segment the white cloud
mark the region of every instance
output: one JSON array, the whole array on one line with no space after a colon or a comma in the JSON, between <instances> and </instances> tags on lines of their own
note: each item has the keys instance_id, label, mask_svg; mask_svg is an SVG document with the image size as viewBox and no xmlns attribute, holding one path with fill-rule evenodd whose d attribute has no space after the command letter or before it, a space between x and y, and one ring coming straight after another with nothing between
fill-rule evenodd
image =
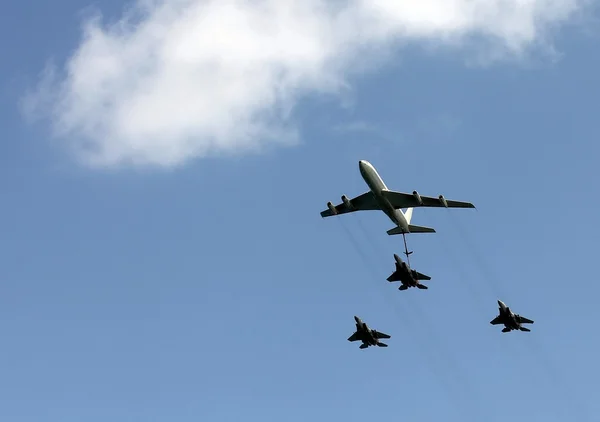
<instances>
[{"instance_id":1,"label":"white cloud","mask_svg":"<svg viewBox=\"0 0 600 422\"><path fill-rule=\"evenodd\" d=\"M328 0L141 0L116 23L104 26L98 15L85 23L81 43L60 72L53 68L46 70L37 89L26 97L24 104L28 112L49 117L56 135L65 140L87 164L96 166L133 165L175 166L193 158L222 153L242 153L275 143L294 143L298 134L288 118L294 103L303 94L319 93L336 94L347 88L349 75L380 64L376 59L384 57L387 49L402 42L423 40L456 47L477 36L488 41L486 49L518 55L545 40L549 29L568 20L583 7L582 0Z\"/></svg>"}]
</instances>

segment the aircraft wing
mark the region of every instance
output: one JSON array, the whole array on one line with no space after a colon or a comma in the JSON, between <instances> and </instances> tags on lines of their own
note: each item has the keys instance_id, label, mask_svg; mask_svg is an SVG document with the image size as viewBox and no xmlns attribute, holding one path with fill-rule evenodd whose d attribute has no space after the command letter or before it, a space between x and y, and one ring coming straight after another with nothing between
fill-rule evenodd
<instances>
[{"instance_id":1,"label":"aircraft wing","mask_svg":"<svg viewBox=\"0 0 600 422\"><path fill-rule=\"evenodd\" d=\"M416 278L419 280L431 280L431 277L423 274L419 272L416 272Z\"/></svg>"},{"instance_id":2,"label":"aircraft wing","mask_svg":"<svg viewBox=\"0 0 600 422\"><path fill-rule=\"evenodd\" d=\"M501 317L502 316L498 316L491 321L490 320L490 324L495 325L503 324Z\"/></svg>"},{"instance_id":3,"label":"aircraft wing","mask_svg":"<svg viewBox=\"0 0 600 422\"><path fill-rule=\"evenodd\" d=\"M350 336L347 340L351 342L357 341L361 339L360 333L358 331L356 332Z\"/></svg>"},{"instance_id":4,"label":"aircraft wing","mask_svg":"<svg viewBox=\"0 0 600 422\"><path fill-rule=\"evenodd\" d=\"M418 207L446 207L440 198L423 196L419 196L422 202L422 205L413 194L404 193L388 190L381 193L391 204L395 209ZM447 206L450 208L476 208L472 203L446 199Z\"/></svg>"},{"instance_id":5,"label":"aircraft wing","mask_svg":"<svg viewBox=\"0 0 600 422\"><path fill-rule=\"evenodd\" d=\"M520 316L518 316L519 322L520 323L525 323L532 324L535 322L527 318Z\"/></svg>"},{"instance_id":6,"label":"aircraft wing","mask_svg":"<svg viewBox=\"0 0 600 422\"><path fill-rule=\"evenodd\" d=\"M395 272L390 275L386 280L390 282L401 281L401 278L400 273L397 269Z\"/></svg>"},{"instance_id":7,"label":"aircraft wing","mask_svg":"<svg viewBox=\"0 0 600 422\"><path fill-rule=\"evenodd\" d=\"M387 334L380 332L376 330L373 330L373 335L378 339L387 339L391 338L391 336Z\"/></svg>"},{"instance_id":8,"label":"aircraft wing","mask_svg":"<svg viewBox=\"0 0 600 422\"><path fill-rule=\"evenodd\" d=\"M348 208L343 202L340 204L335 206L336 213L335 214L328 208L320 213L321 217L326 217L339 214L343 214L356 211L375 210L379 210L381 209L371 191L369 191L349 200L353 208Z\"/></svg>"}]
</instances>

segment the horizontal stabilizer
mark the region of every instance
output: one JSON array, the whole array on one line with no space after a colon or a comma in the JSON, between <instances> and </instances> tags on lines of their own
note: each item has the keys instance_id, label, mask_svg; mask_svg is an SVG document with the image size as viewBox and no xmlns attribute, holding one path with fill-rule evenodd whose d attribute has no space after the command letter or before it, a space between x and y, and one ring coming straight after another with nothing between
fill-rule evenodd
<instances>
[{"instance_id":1,"label":"horizontal stabilizer","mask_svg":"<svg viewBox=\"0 0 600 422\"><path fill-rule=\"evenodd\" d=\"M388 347L388 345L384 343L379 342L377 345L380 347Z\"/></svg>"},{"instance_id":2,"label":"horizontal stabilizer","mask_svg":"<svg viewBox=\"0 0 600 422\"><path fill-rule=\"evenodd\" d=\"M407 286L403 284L403 286L402 284L399 288L399 290L407 290L408 288L408 286Z\"/></svg>"},{"instance_id":3,"label":"horizontal stabilizer","mask_svg":"<svg viewBox=\"0 0 600 422\"><path fill-rule=\"evenodd\" d=\"M410 233L436 233L435 229L429 227L413 225L408 226ZM399 226L397 226L392 229L388 230L387 233L389 235L394 235L403 234L404 230Z\"/></svg>"},{"instance_id":4,"label":"horizontal stabilizer","mask_svg":"<svg viewBox=\"0 0 600 422\"><path fill-rule=\"evenodd\" d=\"M521 326L520 329L522 331L526 332L530 332L531 330L525 327Z\"/></svg>"},{"instance_id":5,"label":"horizontal stabilizer","mask_svg":"<svg viewBox=\"0 0 600 422\"><path fill-rule=\"evenodd\" d=\"M362 344L358 347L361 349L365 349L369 346L368 345L363 343L364 344Z\"/></svg>"},{"instance_id":6,"label":"horizontal stabilizer","mask_svg":"<svg viewBox=\"0 0 600 422\"><path fill-rule=\"evenodd\" d=\"M433 233L437 232L433 228L429 227L413 225L410 225L408 226L411 233Z\"/></svg>"},{"instance_id":7,"label":"horizontal stabilizer","mask_svg":"<svg viewBox=\"0 0 600 422\"><path fill-rule=\"evenodd\" d=\"M510 328L506 327L502 329L502 332L505 333L512 331L511 330Z\"/></svg>"},{"instance_id":8,"label":"horizontal stabilizer","mask_svg":"<svg viewBox=\"0 0 600 422\"><path fill-rule=\"evenodd\" d=\"M417 284L417 287L420 289L428 289L428 287L424 285L420 284Z\"/></svg>"}]
</instances>

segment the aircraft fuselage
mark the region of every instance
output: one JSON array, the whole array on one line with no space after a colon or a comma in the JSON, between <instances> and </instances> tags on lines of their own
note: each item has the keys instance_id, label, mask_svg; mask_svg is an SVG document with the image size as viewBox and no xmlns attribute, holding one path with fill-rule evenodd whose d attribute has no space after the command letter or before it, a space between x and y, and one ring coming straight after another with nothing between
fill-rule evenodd
<instances>
[{"instance_id":1,"label":"aircraft fuselage","mask_svg":"<svg viewBox=\"0 0 600 422\"><path fill-rule=\"evenodd\" d=\"M355 316L356 325L356 329L361 335L361 340L363 344L372 346L377 345L378 340L373 335L369 327L359 317Z\"/></svg>"},{"instance_id":2,"label":"aircraft fuselage","mask_svg":"<svg viewBox=\"0 0 600 422\"><path fill-rule=\"evenodd\" d=\"M409 233L408 223L404 215L400 209L395 209L387 199L382 194L382 190L389 190L376 170L367 160L359 160L359 169L362 177L370 189L381 209L393 223L400 227L407 233Z\"/></svg>"},{"instance_id":3,"label":"aircraft fuselage","mask_svg":"<svg viewBox=\"0 0 600 422\"><path fill-rule=\"evenodd\" d=\"M502 301L498 301L500 308L500 314L502 315L503 323L506 328L513 330L519 330L521 326L515 315Z\"/></svg>"},{"instance_id":4,"label":"aircraft fuselage","mask_svg":"<svg viewBox=\"0 0 600 422\"><path fill-rule=\"evenodd\" d=\"M410 287L414 287L419 283L413 273L413 270L403 261L400 258L397 254L393 254L396 261L396 267L400 274L400 280L402 284Z\"/></svg>"}]
</instances>

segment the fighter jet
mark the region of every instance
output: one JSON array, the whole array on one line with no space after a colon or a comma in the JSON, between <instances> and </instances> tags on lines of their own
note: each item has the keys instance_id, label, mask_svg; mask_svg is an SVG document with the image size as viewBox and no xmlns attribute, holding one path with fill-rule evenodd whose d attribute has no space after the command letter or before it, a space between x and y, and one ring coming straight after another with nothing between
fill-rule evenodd
<instances>
[{"instance_id":1,"label":"fighter jet","mask_svg":"<svg viewBox=\"0 0 600 422\"><path fill-rule=\"evenodd\" d=\"M513 313L502 301L498 300L499 310L499 315L490 322L490 324L495 325L503 324L506 327L501 330L505 333L514 330L518 330L528 332L532 331L527 328L522 326L521 324L532 324L535 322L529 319Z\"/></svg>"},{"instance_id":2,"label":"fighter jet","mask_svg":"<svg viewBox=\"0 0 600 422\"><path fill-rule=\"evenodd\" d=\"M414 207L476 208L472 203L450 200L446 200L442 194L438 198L422 196L415 190L412 194L398 192L389 190L373 166L367 160L359 160L359 170L370 190L350 200L343 194L341 204L334 206L331 202L327 202L328 209L321 212L320 216L325 217L357 211L372 210L382 210L395 225L397 226L387 231L388 235L415 233L434 233L435 229L428 227L414 225L410 224ZM402 208L407 208L403 213Z\"/></svg>"},{"instance_id":3,"label":"fighter jet","mask_svg":"<svg viewBox=\"0 0 600 422\"><path fill-rule=\"evenodd\" d=\"M409 267L407 263L403 262L401 258L396 254L394 254L396 270L386 280L390 282L401 281L402 283L398 290L406 290L410 287L416 287L420 289L428 289L428 287L420 283L419 280L431 280L431 277L423 274Z\"/></svg>"},{"instance_id":4,"label":"fighter jet","mask_svg":"<svg viewBox=\"0 0 600 422\"><path fill-rule=\"evenodd\" d=\"M376 331L378 330L370 329L358 316L354 316L356 323L356 332L349 337L348 341L352 342L360 340L362 343L359 347L360 349L364 349L370 346L387 347L389 346L379 341L379 339L388 339L392 336Z\"/></svg>"}]
</instances>

